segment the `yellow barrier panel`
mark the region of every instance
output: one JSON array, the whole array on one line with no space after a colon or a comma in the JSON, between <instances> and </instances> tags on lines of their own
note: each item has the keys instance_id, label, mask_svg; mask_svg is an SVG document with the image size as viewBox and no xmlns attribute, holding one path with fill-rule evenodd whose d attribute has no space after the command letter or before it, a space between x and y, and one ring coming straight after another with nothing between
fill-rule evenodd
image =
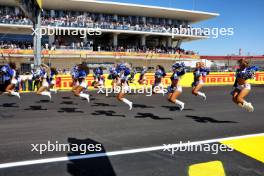
<instances>
[{"instance_id":1,"label":"yellow barrier panel","mask_svg":"<svg viewBox=\"0 0 264 176\"><path fill-rule=\"evenodd\" d=\"M235 80L235 73L233 72L213 72L204 78L205 85L233 85L233 84ZM62 90L70 90L71 88L71 84L72 80L70 75L57 75L56 78L56 88ZM193 74L191 73L186 73L182 78L180 84L184 87L191 87L191 85L193 81ZM253 84L264 84L264 72L257 72L256 74L256 78L253 80L248 81ZM147 86L150 86L154 84L154 73L148 73L144 76L146 77ZM134 78L134 81L129 85L133 88L139 88L143 86L138 83L138 81L140 74L136 74ZM166 77L163 79L163 83L165 87L169 86L171 84L171 80L170 79L171 73L168 73ZM91 74L87 76L86 80L87 84L89 87L89 89L92 89L91 85L94 80L93 75ZM112 80L108 80L108 74L103 75L106 79L105 83L105 87L110 88L111 88L111 84Z\"/></svg>"}]
</instances>

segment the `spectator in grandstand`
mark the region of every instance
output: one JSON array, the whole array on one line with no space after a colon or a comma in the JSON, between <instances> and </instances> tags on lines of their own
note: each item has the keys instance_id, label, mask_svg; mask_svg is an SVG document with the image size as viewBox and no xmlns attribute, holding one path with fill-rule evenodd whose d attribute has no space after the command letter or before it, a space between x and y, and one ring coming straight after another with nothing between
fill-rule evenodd
<instances>
[{"instance_id":1,"label":"spectator in grandstand","mask_svg":"<svg viewBox=\"0 0 264 176\"><path fill-rule=\"evenodd\" d=\"M27 77L28 83L28 91L33 91L33 74L31 73L27 73L28 79Z\"/></svg>"},{"instance_id":2,"label":"spectator in grandstand","mask_svg":"<svg viewBox=\"0 0 264 176\"><path fill-rule=\"evenodd\" d=\"M105 29L128 30L140 31L153 32L158 32L162 33L171 32L171 28L178 28L180 25L186 28L188 27L183 21L175 23L174 24L166 22L166 24L162 22L157 23L151 20L148 20L142 23L135 20L132 20L128 17L124 17L116 19L112 18L112 15L105 15L106 17L102 19L101 14L79 12L80 15L73 15L69 16L67 11L57 11L59 15L51 16L50 12L44 9L41 21L42 21L42 25L56 26L65 27L75 27L98 28ZM3 10L3 13L0 14L0 23L16 24L25 25L32 25L32 23L22 12L18 14L14 13L14 7L8 7L11 10Z\"/></svg>"},{"instance_id":3,"label":"spectator in grandstand","mask_svg":"<svg viewBox=\"0 0 264 176\"><path fill-rule=\"evenodd\" d=\"M20 74L21 83L22 91L26 91L27 87L28 76L27 78L27 76L24 72L21 76Z\"/></svg>"}]
</instances>

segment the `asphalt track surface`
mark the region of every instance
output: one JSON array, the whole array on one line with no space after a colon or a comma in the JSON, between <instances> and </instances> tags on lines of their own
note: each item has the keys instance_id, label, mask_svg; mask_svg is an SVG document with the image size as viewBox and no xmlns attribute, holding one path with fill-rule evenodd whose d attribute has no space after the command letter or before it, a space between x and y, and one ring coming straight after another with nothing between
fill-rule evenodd
<instances>
[{"instance_id":1,"label":"asphalt track surface","mask_svg":"<svg viewBox=\"0 0 264 176\"><path fill-rule=\"evenodd\" d=\"M231 87L207 87L203 89L208 98L206 102L190 94L191 88L184 88L183 93L179 99L186 103L186 108L181 113L175 105L170 103L160 94L149 97L142 95L130 95L126 97L134 102L134 108L129 112L127 105L117 101L114 96L99 95L95 92L91 92L92 96L90 103L73 96L70 92L60 92L53 96L51 103L45 97L36 95L32 93L22 94L21 101L14 97L0 96L0 164L30 160L79 155L79 152L45 152L41 155L37 152L32 152L32 144L45 144L49 141L53 142L57 141L62 144L102 144L102 152L108 152L150 147L189 141L198 141L260 133L264 133L264 87L254 87L247 99L255 105L255 112L247 113L232 103L230 93ZM210 152L177 152L173 154L160 150L154 151L85 159L65 161L14 167L0 169L0 175L51 176L59 175L78 176L84 175L109 176L163 176L178 175L183 176L188 175L188 167L193 164L217 160L222 162L227 176L264 176L264 164L236 151L230 152L220 152L214 155Z\"/></svg>"}]
</instances>

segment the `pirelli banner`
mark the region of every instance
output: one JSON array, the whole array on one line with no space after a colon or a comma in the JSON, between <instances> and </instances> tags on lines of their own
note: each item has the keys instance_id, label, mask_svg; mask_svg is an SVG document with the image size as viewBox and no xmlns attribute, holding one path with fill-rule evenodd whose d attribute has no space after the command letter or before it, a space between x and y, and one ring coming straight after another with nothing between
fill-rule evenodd
<instances>
[{"instance_id":1,"label":"pirelli banner","mask_svg":"<svg viewBox=\"0 0 264 176\"><path fill-rule=\"evenodd\" d=\"M235 73L233 72L213 72L204 78L205 85L211 86L224 85L231 85L234 83L235 79ZM56 78L56 87L57 89L66 90L70 90L71 88L71 82L72 80L70 75L58 75ZM191 85L193 81L193 74L191 73L186 73L182 78L182 79L180 83L183 87L191 87ZM249 82L253 84L264 84L264 72L257 72L254 80L250 80ZM146 76L147 85L150 86L155 83L154 82L154 74L149 72ZM142 86L138 84L139 74L136 74L134 80L130 85L132 87L139 88ZM87 84L89 87L89 89L93 89L92 86L91 86L94 80L93 75L89 75L86 79ZM170 79L171 74L167 74L167 76L163 79L163 83L165 87L170 85L171 82ZM106 79L105 83L105 87L111 87L111 80ZM105 78L109 76L104 74Z\"/></svg>"}]
</instances>

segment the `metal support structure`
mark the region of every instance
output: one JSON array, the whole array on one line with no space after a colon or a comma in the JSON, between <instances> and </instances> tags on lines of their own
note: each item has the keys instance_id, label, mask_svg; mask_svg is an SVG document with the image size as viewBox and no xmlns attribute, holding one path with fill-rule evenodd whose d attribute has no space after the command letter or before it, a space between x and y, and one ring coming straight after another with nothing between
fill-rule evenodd
<instances>
[{"instance_id":1,"label":"metal support structure","mask_svg":"<svg viewBox=\"0 0 264 176\"><path fill-rule=\"evenodd\" d=\"M36 17L35 17L36 19L34 25L33 24L34 30L37 32L34 35L34 63L35 67L37 67L41 65L41 37L42 39L41 32L41 9L36 9Z\"/></svg>"}]
</instances>

